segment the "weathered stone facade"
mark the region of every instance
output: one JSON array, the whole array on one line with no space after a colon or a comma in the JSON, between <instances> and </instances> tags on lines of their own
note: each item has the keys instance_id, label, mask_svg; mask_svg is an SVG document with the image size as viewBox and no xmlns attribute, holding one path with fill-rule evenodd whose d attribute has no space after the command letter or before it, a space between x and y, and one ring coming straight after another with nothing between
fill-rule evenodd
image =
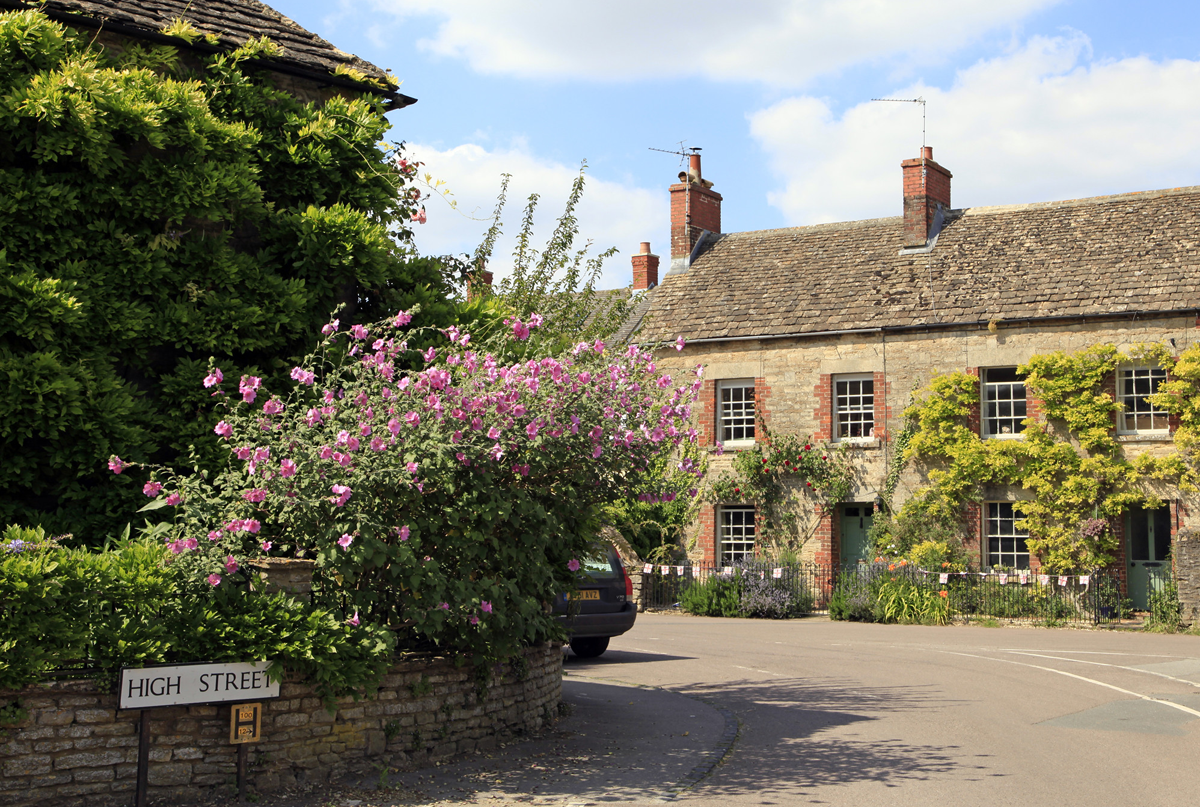
<instances>
[{"instance_id":1,"label":"weathered stone facade","mask_svg":"<svg viewBox=\"0 0 1200 807\"><path fill-rule=\"evenodd\" d=\"M1172 556L1181 609L1181 615L1184 622L1190 625L1196 625L1200 620L1200 531L1189 529L1179 531L1174 537Z\"/></svg>"},{"instance_id":2,"label":"weathered stone facade","mask_svg":"<svg viewBox=\"0 0 1200 807\"><path fill-rule=\"evenodd\" d=\"M449 659L413 659L391 667L374 697L358 700L343 698L328 712L310 684L285 680L279 699L263 702L262 741L249 746L249 786L257 792L268 792L286 785L317 783L348 773L371 772L381 764L402 768L422 767L457 754L494 747L499 737L539 728L556 715L561 696L561 648L548 646L527 650L521 662L495 669L486 689L478 688L472 666L456 667ZM18 807L129 804L135 787L139 712L117 710L117 696L89 681L61 681L18 692L0 692L0 706L17 700L28 714L21 722L0 730L0 804ZM160 708L152 710L149 783L152 800L192 801L234 785L237 747L229 743L230 709L229 705Z\"/></svg>"},{"instance_id":3,"label":"weathered stone facade","mask_svg":"<svg viewBox=\"0 0 1200 807\"><path fill-rule=\"evenodd\" d=\"M1056 324L999 325L993 332L983 323L963 327L893 332L877 331L772 339L691 343L681 352L665 350L659 364L672 372L687 373L697 364L706 364L704 398L695 405L698 427L707 446L716 442L717 382L724 379L753 379L770 392L758 407L764 422L774 431L830 439L834 414L832 381L845 374L861 375L874 380L874 436L855 442L856 463L861 469L848 502L871 503L882 490L891 464L897 461L892 440L903 429L903 413L913 394L941 372L960 371L978 374L981 368L1018 366L1036 355L1057 351L1073 352L1104 342L1125 350L1143 342L1167 345L1177 354L1200 339L1194 315L1154 317L1101 318ZM803 559L824 563L840 562L837 518L819 518L814 509L802 527L802 533L811 536L801 551ZM706 506L692 529L691 559L712 562L716 556L719 504ZM1119 439L1130 460L1142 453L1161 455L1173 450L1170 435L1122 435ZM1164 487L1155 492L1170 502L1173 533L1178 527L1200 526L1189 514L1197 511L1180 492ZM909 466L904 469L892 504L897 507L927 482L921 468ZM973 531L967 548L979 562L985 550L978 505L967 515ZM1028 495L1019 487L983 491L985 501L1012 501ZM731 467L732 451L710 460L711 475ZM1030 415L1038 416L1038 401L1029 399Z\"/></svg>"}]
</instances>

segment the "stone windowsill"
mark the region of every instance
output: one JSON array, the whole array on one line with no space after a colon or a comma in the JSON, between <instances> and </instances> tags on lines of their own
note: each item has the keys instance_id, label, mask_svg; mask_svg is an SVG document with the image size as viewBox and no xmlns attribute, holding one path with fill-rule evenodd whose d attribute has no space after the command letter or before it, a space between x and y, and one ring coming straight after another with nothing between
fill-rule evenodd
<instances>
[{"instance_id":1,"label":"stone windowsill","mask_svg":"<svg viewBox=\"0 0 1200 807\"><path fill-rule=\"evenodd\" d=\"M1118 443L1150 443L1173 442L1173 435L1169 434L1123 434L1115 436Z\"/></svg>"}]
</instances>

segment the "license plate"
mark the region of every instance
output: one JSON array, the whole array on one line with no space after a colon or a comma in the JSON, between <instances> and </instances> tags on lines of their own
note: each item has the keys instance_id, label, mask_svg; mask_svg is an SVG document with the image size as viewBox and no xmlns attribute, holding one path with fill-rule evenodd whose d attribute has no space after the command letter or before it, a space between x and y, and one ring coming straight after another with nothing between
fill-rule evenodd
<instances>
[{"instance_id":1,"label":"license plate","mask_svg":"<svg viewBox=\"0 0 1200 807\"><path fill-rule=\"evenodd\" d=\"M598 590L583 590L574 595L567 593L565 598L568 600L574 599L579 600L600 600L600 595Z\"/></svg>"}]
</instances>

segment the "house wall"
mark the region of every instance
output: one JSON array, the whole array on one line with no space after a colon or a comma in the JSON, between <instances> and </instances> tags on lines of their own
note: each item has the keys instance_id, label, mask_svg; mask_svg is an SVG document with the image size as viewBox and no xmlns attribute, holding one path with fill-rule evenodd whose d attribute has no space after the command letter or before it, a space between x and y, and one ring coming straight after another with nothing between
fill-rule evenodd
<instances>
[{"instance_id":1,"label":"house wall","mask_svg":"<svg viewBox=\"0 0 1200 807\"><path fill-rule=\"evenodd\" d=\"M721 379L754 378L768 393L758 405L770 430L829 439L833 431L833 380L840 374L872 374L875 382L875 437L854 447L861 470L848 501L870 503L881 490L893 457L892 438L903 428L903 413L913 394L941 372L964 371L978 375L981 368L1015 366L1052 351L1074 352L1105 342L1124 350L1148 341L1172 345L1177 355L1200 338L1196 320L1191 315L1160 319L1065 323L1060 325L1008 326L1001 323L993 334L984 326L929 332L843 334L825 337L689 344L682 352L664 351L659 365L680 370L706 364L702 397L696 406L698 429L706 445L713 445L717 427L716 386ZM814 509L803 526L803 534L812 534L801 554L811 560L838 563L837 519L819 519ZM690 555L696 560L714 560L719 507L705 507L694 527ZM1173 449L1169 437L1124 437L1119 438L1130 459L1142 453L1165 455ZM926 482L919 469L907 466L901 477L892 505L898 507ZM983 517L977 504L966 513L972 532L967 545L979 561ZM1020 489L985 490L985 501L1014 500L1028 495ZM710 474L731 468L732 452L710 459ZM1200 509L1179 507L1180 526L1200 526L1193 514ZM1179 492L1163 487L1154 491L1171 502L1179 498ZM1030 415L1039 416L1038 402L1029 400Z\"/></svg>"}]
</instances>

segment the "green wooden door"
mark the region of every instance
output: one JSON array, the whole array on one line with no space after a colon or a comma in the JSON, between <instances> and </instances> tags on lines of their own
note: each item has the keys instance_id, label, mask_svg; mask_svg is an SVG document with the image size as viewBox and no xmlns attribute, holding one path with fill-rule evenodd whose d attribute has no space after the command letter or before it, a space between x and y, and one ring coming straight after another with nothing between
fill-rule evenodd
<instances>
[{"instance_id":1,"label":"green wooden door","mask_svg":"<svg viewBox=\"0 0 1200 807\"><path fill-rule=\"evenodd\" d=\"M867 535L871 525L874 509L872 503L864 504L847 504L841 505L840 531L841 553L840 563L847 564L870 561L872 548Z\"/></svg>"},{"instance_id":2,"label":"green wooden door","mask_svg":"<svg viewBox=\"0 0 1200 807\"><path fill-rule=\"evenodd\" d=\"M1128 579L1128 594L1136 609L1145 610L1149 608L1149 596L1166 583L1171 572L1169 558L1171 541L1169 508L1152 509L1135 508L1128 513L1126 520Z\"/></svg>"}]
</instances>

